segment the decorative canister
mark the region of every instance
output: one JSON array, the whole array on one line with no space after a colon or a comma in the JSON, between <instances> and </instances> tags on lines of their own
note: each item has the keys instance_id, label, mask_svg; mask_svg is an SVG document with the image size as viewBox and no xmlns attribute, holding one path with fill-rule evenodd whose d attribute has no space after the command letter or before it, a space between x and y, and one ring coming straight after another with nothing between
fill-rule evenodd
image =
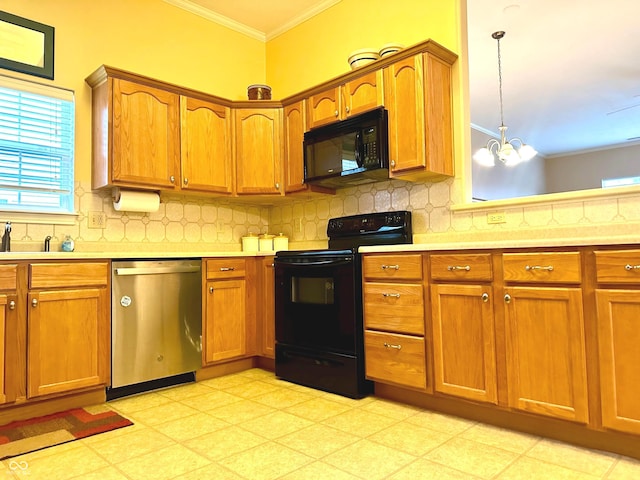
<instances>
[{"instance_id":1,"label":"decorative canister","mask_svg":"<svg viewBox=\"0 0 640 480\"><path fill-rule=\"evenodd\" d=\"M273 250L277 252L277 251L288 250L288 237L283 234L284 233L279 233L278 235L274 237L273 242L273 246L274 244Z\"/></svg>"},{"instance_id":2,"label":"decorative canister","mask_svg":"<svg viewBox=\"0 0 640 480\"><path fill-rule=\"evenodd\" d=\"M271 88L267 85L253 84L248 87L248 100L271 100Z\"/></svg>"},{"instance_id":3,"label":"decorative canister","mask_svg":"<svg viewBox=\"0 0 640 480\"><path fill-rule=\"evenodd\" d=\"M259 251L259 237L254 233L249 232L247 235L242 237L242 250L248 252L255 252Z\"/></svg>"},{"instance_id":4,"label":"decorative canister","mask_svg":"<svg viewBox=\"0 0 640 480\"><path fill-rule=\"evenodd\" d=\"M262 251L273 251L273 243L274 235L270 235L265 233L265 234L260 235L259 240L259 250Z\"/></svg>"}]
</instances>

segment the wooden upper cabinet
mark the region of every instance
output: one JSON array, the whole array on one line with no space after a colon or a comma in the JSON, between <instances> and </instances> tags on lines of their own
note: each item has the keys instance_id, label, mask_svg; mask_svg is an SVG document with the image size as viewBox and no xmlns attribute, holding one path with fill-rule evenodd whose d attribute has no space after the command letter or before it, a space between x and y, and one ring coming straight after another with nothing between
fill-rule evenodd
<instances>
[{"instance_id":1,"label":"wooden upper cabinet","mask_svg":"<svg viewBox=\"0 0 640 480\"><path fill-rule=\"evenodd\" d=\"M286 193L304 190L308 187L304 183L304 153L303 149L304 133L306 131L305 102L301 101L284 107L284 156L285 183L284 188Z\"/></svg>"},{"instance_id":2,"label":"wooden upper cabinet","mask_svg":"<svg viewBox=\"0 0 640 480\"><path fill-rule=\"evenodd\" d=\"M233 163L231 141L231 112L229 107L181 95L180 102L181 173L181 189L185 190L224 194L233 194Z\"/></svg>"},{"instance_id":3,"label":"wooden upper cabinet","mask_svg":"<svg viewBox=\"0 0 640 480\"><path fill-rule=\"evenodd\" d=\"M113 85L111 116L112 131L109 136L111 141L111 162L108 176L110 183L116 185L165 189L171 189L175 187L179 170L180 154L179 123L179 95L146 85L137 84L126 80L114 78L109 82ZM104 186L98 184L93 187Z\"/></svg>"},{"instance_id":4,"label":"wooden upper cabinet","mask_svg":"<svg viewBox=\"0 0 640 480\"><path fill-rule=\"evenodd\" d=\"M340 113L342 109L340 91L340 87L336 87L311 95L307 100L308 109L307 116L307 129L311 129L340 120Z\"/></svg>"},{"instance_id":5,"label":"wooden upper cabinet","mask_svg":"<svg viewBox=\"0 0 640 480\"><path fill-rule=\"evenodd\" d=\"M285 191L282 187L282 162L283 158L282 137L282 108L239 108L234 111L235 123L236 193L241 194L262 194L281 195Z\"/></svg>"},{"instance_id":6,"label":"wooden upper cabinet","mask_svg":"<svg viewBox=\"0 0 640 480\"><path fill-rule=\"evenodd\" d=\"M384 104L383 74L381 70L376 70L338 86L312 95L308 99L308 108L307 125L309 129L331 123L375 108Z\"/></svg>"},{"instance_id":7,"label":"wooden upper cabinet","mask_svg":"<svg viewBox=\"0 0 640 480\"><path fill-rule=\"evenodd\" d=\"M385 105L389 113L389 146L390 176L410 179L429 178L434 179L454 175L452 123L451 66L428 53L424 53L395 62L384 69Z\"/></svg>"},{"instance_id":8,"label":"wooden upper cabinet","mask_svg":"<svg viewBox=\"0 0 640 480\"><path fill-rule=\"evenodd\" d=\"M356 79L348 82L343 86L342 91L344 108L343 115L344 118L371 110L384 104L383 74L382 70L376 70Z\"/></svg>"}]
</instances>

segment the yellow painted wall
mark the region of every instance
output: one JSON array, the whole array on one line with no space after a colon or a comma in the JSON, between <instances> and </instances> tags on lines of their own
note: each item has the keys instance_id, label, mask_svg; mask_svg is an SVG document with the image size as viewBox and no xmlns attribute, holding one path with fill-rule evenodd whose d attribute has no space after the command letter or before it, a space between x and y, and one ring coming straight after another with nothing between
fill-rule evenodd
<instances>
[{"instance_id":1,"label":"yellow painted wall","mask_svg":"<svg viewBox=\"0 0 640 480\"><path fill-rule=\"evenodd\" d=\"M348 56L354 50L365 48L379 49L383 44L398 43L409 46L430 38L456 53L460 52L459 41L459 0L361 0L341 0L339 3L268 42L266 51L267 79L269 85L273 88L274 98L282 98L318 84L349 71Z\"/></svg>"},{"instance_id":2,"label":"yellow painted wall","mask_svg":"<svg viewBox=\"0 0 640 480\"><path fill-rule=\"evenodd\" d=\"M4 71L0 73L33 80L74 90L76 95L76 181L88 181L90 177L91 141L90 90L83 80L100 65L105 64L234 100L246 99L246 85L265 82L265 44L160 0L3 0L1 10L55 27L55 81Z\"/></svg>"}]
</instances>

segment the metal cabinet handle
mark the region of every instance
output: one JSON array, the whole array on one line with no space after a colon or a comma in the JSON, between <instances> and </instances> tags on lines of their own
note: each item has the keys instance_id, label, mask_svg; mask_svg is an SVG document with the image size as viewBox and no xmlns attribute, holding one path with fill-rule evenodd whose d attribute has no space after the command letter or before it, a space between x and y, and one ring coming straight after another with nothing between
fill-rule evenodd
<instances>
[{"instance_id":1,"label":"metal cabinet handle","mask_svg":"<svg viewBox=\"0 0 640 480\"><path fill-rule=\"evenodd\" d=\"M511 296L509 294L505 294L504 299L507 304L511 302Z\"/></svg>"},{"instance_id":2,"label":"metal cabinet handle","mask_svg":"<svg viewBox=\"0 0 640 480\"><path fill-rule=\"evenodd\" d=\"M400 294L398 293L382 293L383 297L387 297L400 298Z\"/></svg>"},{"instance_id":3,"label":"metal cabinet handle","mask_svg":"<svg viewBox=\"0 0 640 480\"><path fill-rule=\"evenodd\" d=\"M624 267L626 271L640 270L640 265L632 265L628 264Z\"/></svg>"},{"instance_id":4,"label":"metal cabinet handle","mask_svg":"<svg viewBox=\"0 0 640 480\"><path fill-rule=\"evenodd\" d=\"M172 184L175 183L175 175L174 177L173 175L169 177L170 181Z\"/></svg>"},{"instance_id":5,"label":"metal cabinet handle","mask_svg":"<svg viewBox=\"0 0 640 480\"><path fill-rule=\"evenodd\" d=\"M384 347L386 348L390 348L399 350L401 349L401 345L399 344L390 344L386 342L384 342Z\"/></svg>"},{"instance_id":6,"label":"metal cabinet handle","mask_svg":"<svg viewBox=\"0 0 640 480\"><path fill-rule=\"evenodd\" d=\"M482 294L481 298L484 303L487 303L489 299L489 294L485 292L485 293Z\"/></svg>"},{"instance_id":7,"label":"metal cabinet handle","mask_svg":"<svg viewBox=\"0 0 640 480\"><path fill-rule=\"evenodd\" d=\"M209 292L210 294L213 293L214 290L213 287L209 287Z\"/></svg>"},{"instance_id":8,"label":"metal cabinet handle","mask_svg":"<svg viewBox=\"0 0 640 480\"><path fill-rule=\"evenodd\" d=\"M15 301L11 300L9 303L9 309L11 310L15 310L16 305Z\"/></svg>"},{"instance_id":9,"label":"metal cabinet handle","mask_svg":"<svg viewBox=\"0 0 640 480\"><path fill-rule=\"evenodd\" d=\"M183 184L186 185L188 185L188 178L184 178L183 180Z\"/></svg>"},{"instance_id":10,"label":"metal cabinet handle","mask_svg":"<svg viewBox=\"0 0 640 480\"><path fill-rule=\"evenodd\" d=\"M347 114L350 113L350 107L348 106L346 106L346 112Z\"/></svg>"},{"instance_id":11,"label":"metal cabinet handle","mask_svg":"<svg viewBox=\"0 0 640 480\"><path fill-rule=\"evenodd\" d=\"M338 110L335 110L334 115L336 117L338 117L339 113Z\"/></svg>"},{"instance_id":12,"label":"metal cabinet handle","mask_svg":"<svg viewBox=\"0 0 640 480\"><path fill-rule=\"evenodd\" d=\"M382 270L392 269L397 270L399 270L399 265L383 265L385 264L381 265Z\"/></svg>"},{"instance_id":13,"label":"metal cabinet handle","mask_svg":"<svg viewBox=\"0 0 640 480\"><path fill-rule=\"evenodd\" d=\"M278 190L280 189L280 185L277 181L275 184L275 189Z\"/></svg>"},{"instance_id":14,"label":"metal cabinet handle","mask_svg":"<svg viewBox=\"0 0 640 480\"><path fill-rule=\"evenodd\" d=\"M390 164L392 168L395 168L396 164L395 160L391 160Z\"/></svg>"},{"instance_id":15,"label":"metal cabinet handle","mask_svg":"<svg viewBox=\"0 0 640 480\"><path fill-rule=\"evenodd\" d=\"M466 266L448 266L447 269L449 271L457 271L459 270L470 271L471 267L468 265L464 265Z\"/></svg>"},{"instance_id":16,"label":"metal cabinet handle","mask_svg":"<svg viewBox=\"0 0 640 480\"><path fill-rule=\"evenodd\" d=\"M33 307L37 307L38 303L38 300L35 298L33 298L32 301L32 305Z\"/></svg>"},{"instance_id":17,"label":"metal cabinet handle","mask_svg":"<svg viewBox=\"0 0 640 480\"><path fill-rule=\"evenodd\" d=\"M548 266L540 266L538 265L534 266L526 265L525 268L526 271L545 270L550 272L554 270L554 267L550 265Z\"/></svg>"},{"instance_id":18,"label":"metal cabinet handle","mask_svg":"<svg viewBox=\"0 0 640 480\"><path fill-rule=\"evenodd\" d=\"M233 271L236 269L233 267L220 267L220 271L224 272L225 271Z\"/></svg>"}]
</instances>

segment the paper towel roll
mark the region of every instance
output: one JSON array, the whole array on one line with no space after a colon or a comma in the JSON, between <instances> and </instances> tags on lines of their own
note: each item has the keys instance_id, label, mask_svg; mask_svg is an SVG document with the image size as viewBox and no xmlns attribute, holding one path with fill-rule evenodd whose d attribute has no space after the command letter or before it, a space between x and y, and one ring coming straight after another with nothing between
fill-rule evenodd
<instances>
[{"instance_id":1,"label":"paper towel roll","mask_svg":"<svg viewBox=\"0 0 640 480\"><path fill-rule=\"evenodd\" d=\"M144 212L156 212L159 208L160 199L159 194L155 192L132 191L118 190L118 196L114 195L114 201L113 206L115 211Z\"/></svg>"}]
</instances>

